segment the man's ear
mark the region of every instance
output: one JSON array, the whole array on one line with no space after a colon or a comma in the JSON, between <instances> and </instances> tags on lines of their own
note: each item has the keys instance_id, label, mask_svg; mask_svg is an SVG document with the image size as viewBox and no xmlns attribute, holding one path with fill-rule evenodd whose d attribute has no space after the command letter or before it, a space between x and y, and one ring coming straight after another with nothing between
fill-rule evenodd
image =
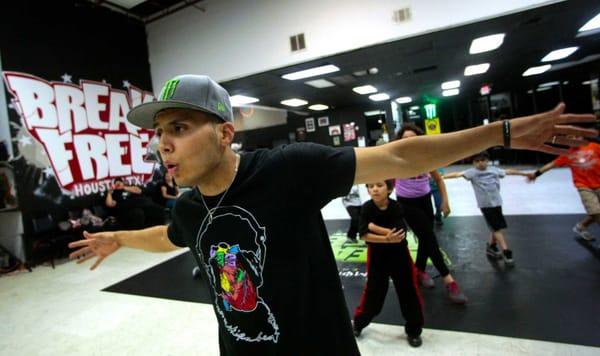
<instances>
[{"instance_id":1,"label":"man's ear","mask_svg":"<svg viewBox=\"0 0 600 356\"><path fill-rule=\"evenodd\" d=\"M225 122L220 125L219 132L219 141L225 145L228 146L233 142L233 140L235 132L235 128L233 124L229 122Z\"/></svg>"}]
</instances>

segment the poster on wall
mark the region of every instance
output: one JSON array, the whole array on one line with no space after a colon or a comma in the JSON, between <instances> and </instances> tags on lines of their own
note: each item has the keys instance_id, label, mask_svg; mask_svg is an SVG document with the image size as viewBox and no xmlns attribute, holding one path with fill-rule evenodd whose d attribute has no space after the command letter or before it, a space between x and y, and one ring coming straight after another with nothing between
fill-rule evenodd
<instances>
[{"instance_id":1,"label":"poster on wall","mask_svg":"<svg viewBox=\"0 0 600 356\"><path fill-rule=\"evenodd\" d=\"M354 123L343 124L344 138L344 142L352 141L356 139L356 132Z\"/></svg>"},{"instance_id":2,"label":"poster on wall","mask_svg":"<svg viewBox=\"0 0 600 356\"><path fill-rule=\"evenodd\" d=\"M306 132L313 132L316 130L315 125L315 123L314 118L310 117L312 118L306 118L305 121Z\"/></svg>"},{"instance_id":3,"label":"poster on wall","mask_svg":"<svg viewBox=\"0 0 600 356\"><path fill-rule=\"evenodd\" d=\"M340 146L341 142L339 134L338 136L333 136L333 145L336 146Z\"/></svg>"},{"instance_id":4,"label":"poster on wall","mask_svg":"<svg viewBox=\"0 0 600 356\"><path fill-rule=\"evenodd\" d=\"M142 185L150 179L155 167L155 162L146 161L148 146L154 135L154 131L140 128L131 124L125 119L130 107L155 100L153 94L143 91L126 82L126 91L113 88L110 84L82 79L78 86L70 82L70 77L62 82L46 80L27 73L4 71L3 76L6 87L12 98L10 106L20 118L21 126L13 121L12 126L18 126L15 138L19 154L29 164L42 170L44 178L52 177L63 193L75 197L87 196L91 194L102 193L110 188L115 178L121 178L129 185Z\"/></svg>"},{"instance_id":5,"label":"poster on wall","mask_svg":"<svg viewBox=\"0 0 600 356\"><path fill-rule=\"evenodd\" d=\"M329 135L332 136L338 136L342 134L341 130L341 126L339 125L332 125L328 128L329 131Z\"/></svg>"},{"instance_id":6,"label":"poster on wall","mask_svg":"<svg viewBox=\"0 0 600 356\"><path fill-rule=\"evenodd\" d=\"M319 117L318 120L318 125L319 127L328 126L329 124L329 118L326 116L322 117Z\"/></svg>"}]
</instances>

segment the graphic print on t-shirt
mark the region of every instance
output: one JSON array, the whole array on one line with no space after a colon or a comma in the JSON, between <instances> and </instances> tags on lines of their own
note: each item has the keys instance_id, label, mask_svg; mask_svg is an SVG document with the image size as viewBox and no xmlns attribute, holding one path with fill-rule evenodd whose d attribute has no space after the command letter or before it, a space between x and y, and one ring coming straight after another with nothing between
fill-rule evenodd
<instances>
[{"instance_id":1,"label":"graphic print on t-shirt","mask_svg":"<svg viewBox=\"0 0 600 356\"><path fill-rule=\"evenodd\" d=\"M571 161L572 166L576 167L583 170L587 170L593 168L597 163L597 161L593 150L577 150L569 155L569 158Z\"/></svg>"},{"instance_id":2,"label":"graphic print on t-shirt","mask_svg":"<svg viewBox=\"0 0 600 356\"><path fill-rule=\"evenodd\" d=\"M200 226L196 243L196 250L209 278L209 282L214 291L214 304L216 312L227 332L237 340L252 342L270 341L276 343L279 336L279 329L276 319L269 306L261 297L260 290L263 284L263 271L266 254L266 229L258 224L254 216L245 209L235 206L226 206L211 210L212 220L208 214Z\"/></svg>"}]
</instances>

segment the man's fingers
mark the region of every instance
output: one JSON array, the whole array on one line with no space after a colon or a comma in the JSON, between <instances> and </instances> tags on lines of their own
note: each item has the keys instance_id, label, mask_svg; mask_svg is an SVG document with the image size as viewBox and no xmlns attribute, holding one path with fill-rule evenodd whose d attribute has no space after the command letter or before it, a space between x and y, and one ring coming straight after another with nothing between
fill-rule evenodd
<instances>
[{"instance_id":1,"label":"man's fingers","mask_svg":"<svg viewBox=\"0 0 600 356\"><path fill-rule=\"evenodd\" d=\"M593 114L560 114L558 120L558 124L584 123L595 122L597 117Z\"/></svg>"},{"instance_id":2,"label":"man's fingers","mask_svg":"<svg viewBox=\"0 0 600 356\"><path fill-rule=\"evenodd\" d=\"M94 270L106 257L107 256L100 256L102 257L98 257L98 258L95 263L94 263L90 269L90 270Z\"/></svg>"},{"instance_id":3,"label":"man's fingers","mask_svg":"<svg viewBox=\"0 0 600 356\"><path fill-rule=\"evenodd\" d=\"M548 145L543 145L536 149L538 151L554 155L563 155L568 153L568 149L561 148L555 147Z\"/></svg>"},{"instance_id":4,"label":"man's fingers","mask_svg":"<svg viewBox=\"0 0 600 356\"><path fill-rule=\"evenodd\" d=\"M91 254L89 255L84 256L84 258L77 260L77 264L80 264L96 256L93 254Z\"/></svg>"},{"instance_id":5,"label":"man's fingers","mask_svg":"<svg viewBox=\"0 0 600 356\"><path fill-rule=\"evenodd\" d=\"M598 136L598 131L594 129L589 129L581 128L576 126L564 125L556 125L553 130L553 134L557 135L561 135L579 137L583 137L594 138Z\"/></svg>"},{"instance_id":6,"label":"man's fingers","mask_svg":"<svg viewBox=\"0 0 600 356\"><path fill-rule=\"evenodd\" d=\"M549 143L555 144L572 147L577 147L586 144L587 142L586 140L577 138L570 138L566 136L556 136L552 138L552 139Z\"/></svg>"},{"instance_id":7,"label":"man's fingers","mask_svg":"<svg viewBox=\"0 0 600 356\"><path fill-rule=\"evenodd\" d=\"M92 253L92 249L89 247L83 247L85 248L81 248L76 251L72 252L69 256L70 259L75 259L87 254Z\"/></svg>"},{"instance_id":8,"label":"man's fingers","mask_svg":"<svg viewBox=\"0 0 600 356\"><path fill-rule=\"evenodd\" d=\"M74 248L85 246L88 246L92 240L77 240L79 241L75 241L68 244L68 247L73 249Z\"/></svg>"}]
</instances>

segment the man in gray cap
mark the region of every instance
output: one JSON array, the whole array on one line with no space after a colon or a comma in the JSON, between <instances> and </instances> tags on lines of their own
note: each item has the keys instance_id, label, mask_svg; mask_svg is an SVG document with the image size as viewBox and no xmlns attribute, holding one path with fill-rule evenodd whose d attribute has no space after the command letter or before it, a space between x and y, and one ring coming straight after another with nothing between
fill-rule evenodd
<instances>
[{"instance_id":1,"label":"man in gray cap","mask_svg":"<svg viewBox=\"0 0 600 356\"><path fill-rule=\"evenodd\" d=\"M566 151L546 143L577 147L586 141L583 137L596 137L597 131L569 126L570 123L595 121L594 115L563 115L563 104L548 112L451 133L396 141L380 146L365 148L334 148L310 143L296 144L238 155L230 148L234 135L233 117L228 94L223 88L206 76L183 75L166 82L158 101L137 106L128 113L128 120L137 126L156 129L162 163L180 185L194 187L179 198L172 211L172 222L168 225L133 231L102 232L94 234L84 233L85 239L69 245L79 249L70 255L82 262L97 256L93 269L122 246L154 251L169 251L188 246L196 258L208 286L219 325L219 344L222 355L359 355L336 265L320 209L334 198L345 195L352 185L400 177L409 177L444 166L492 146L502 145L556 154ZM391 240L400 240L404 235L399 231Z\"/></svg>"}]
</instances>

